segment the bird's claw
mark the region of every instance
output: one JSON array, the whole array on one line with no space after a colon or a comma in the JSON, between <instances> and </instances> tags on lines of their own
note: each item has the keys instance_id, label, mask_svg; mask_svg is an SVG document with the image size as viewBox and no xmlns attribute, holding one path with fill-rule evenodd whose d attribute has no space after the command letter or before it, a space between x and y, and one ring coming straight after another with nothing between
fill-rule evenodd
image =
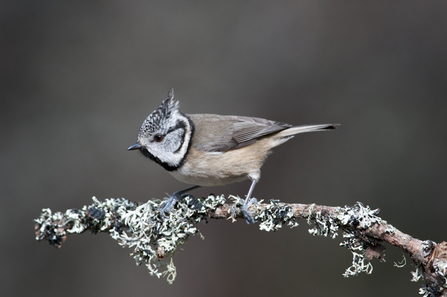
<instances>
[{"instance_id":1,"label":"bird's claw","mask_svg":"<svg viewBox=\"0 0 447 297\"><path fill-rule=\"evenodd\" d=\"M162 208L160 210L160 217L164 220L168 219L168 217L164 214L167 213L169 214L171 210L179 200L179 199L177 196L173 195L167 199L164 203Z\"/></svg>"},{"instance_id":2,"label":"bird's claw","mask_svg":"<svg viewBox=\"0 0 447 297\"><path fill-rule=\"evenodd\" d=\"M246 199L241 209L244 215L245 219L247 223L248 224L252 223L256 223L256 221L252 215L249 211L249 208L254 204L258 204L258 200L254 197L248 200Z\"/></svg>"},{"instance_id":3,"label":"bird's claw","mask_svg":"<svg viewBox=\"0 0 447 297\"><path fill-rule=\"evenodd\" d=\"M169 218L165 216L165 213L169 213L176 203L182 200L187 196L191 196L188 194L184 194L188 191L195 189L199 187L200 186L196 185L191 187L190 187L174 193L166 200L163 206L160 210L160 217L164 220L165 220Z\"/></svg>"},{"instance_id":4,"label":"bird's claw","mask_svg":"<svg viewBox=\"0 0 447 297\"><path fill-rule=\"evenodd\" d=\"M169 214L171 210L177 203L178 202L184 199L189 194L181 194L177 192L170 197L166 200L163 206L160 211L160 215L163 220L169 219L168 218L165 214L166 212L169 216Z\"/></svg>"}]
</instances>

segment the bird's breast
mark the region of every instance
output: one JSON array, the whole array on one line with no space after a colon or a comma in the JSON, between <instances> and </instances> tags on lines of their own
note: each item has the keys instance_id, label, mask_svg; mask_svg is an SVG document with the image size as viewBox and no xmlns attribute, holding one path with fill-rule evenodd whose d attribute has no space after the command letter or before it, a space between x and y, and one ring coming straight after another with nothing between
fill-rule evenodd
<instances>
[{"instance_id":1,"label":"bird's breast","mask_svg":"<svg viewBox=\"0 0 447 297\"><path fill-rule=\"evenodd\" d=\"M244 148L220 153L216 152L206 152L200 151L191 147L185 161L181 167L174 171L170 172L176 179L185 183L203 186L209 186L224 185L245 180L249 176L260 176L260 169L268 153L268 148L262 145L262 141L257 142L259 143Z\"/></svg>"}]
</instances>

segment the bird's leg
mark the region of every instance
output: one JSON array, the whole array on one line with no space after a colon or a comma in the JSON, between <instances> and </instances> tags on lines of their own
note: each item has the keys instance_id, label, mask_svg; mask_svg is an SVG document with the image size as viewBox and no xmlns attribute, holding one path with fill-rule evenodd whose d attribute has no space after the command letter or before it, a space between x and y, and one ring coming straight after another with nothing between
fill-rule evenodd
<instances>
[{"instance_id":1,"label":"bird's leg","mask_svg":"<svg viewBox=\"0 0 447 297\"><path fill-rule=\"evenodd\" d=\"M199 185L195 185L179 191L178 191L174 193L167 199L162 208L160 211L160 214L163 219L165 219L165 212L169 213L173 206L179 201L180 201L188 195L184 193L189 191L200 187Z\"/></svg>"},{"instance_id":2,"label":"bird's leg","mask_svg":"<svg viewBox=\"0 0 447 297\"><path fill-rule=\"evenodd\" d=\"M257 203L259 201L255 198L251 198L253 191L257 182L255 179L253 179L249 191L247 195L244 203L242 206L242 211L246 220L247 224L256 222L253 217L248 210L252 205Z\"/></svg>"}]
</instances>

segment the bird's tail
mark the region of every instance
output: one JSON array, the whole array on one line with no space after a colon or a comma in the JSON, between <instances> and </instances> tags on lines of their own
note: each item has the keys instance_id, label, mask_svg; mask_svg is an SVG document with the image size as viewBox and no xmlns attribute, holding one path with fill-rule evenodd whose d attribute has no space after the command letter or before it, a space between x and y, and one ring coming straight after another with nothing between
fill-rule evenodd
<instances>
[{"instance_id":1,"label":"bird's tail","mask_svg":"<svg viewBox=\"0 0 447 297\"><path fill-rule=\"evenodd\" d=\"M311 132L324 131L333 130L340 124L320 124L316 125L312 125L294 126L290 128L284 130L277 134L279 135L277 136L284 137L290 136L302 133Z\"/></svg>"},{"instance_id":2,"label":"bird's tail","mask_svg":"<svg viewBox=\"0 0 447 297\"><path fill-rule=\"evenodd\" d=\"M293 137L294 135L302 133L310 132L327 131L337 129L335 128L341 124L319 124L317 125L312 125L294 126L284 130L280 131L277 135L274 147L275 146L279 145Z\"/></svg>"}]
</instances>

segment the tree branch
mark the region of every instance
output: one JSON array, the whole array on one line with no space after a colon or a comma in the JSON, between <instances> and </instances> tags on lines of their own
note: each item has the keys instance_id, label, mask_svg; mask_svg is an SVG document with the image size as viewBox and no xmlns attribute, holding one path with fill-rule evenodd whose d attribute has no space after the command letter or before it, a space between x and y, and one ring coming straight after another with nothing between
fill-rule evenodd
<instances>
[{"instance_id":1,"label":"tree branch","mask_svg":"<svg viewBox=\"0 0 447 297\"><path fill-rule=\"evenodd\" d=\"M186 242L194 234L200 233L196 225L202 220L215 219L234 219L243 217L240 208L243 202L242 198L230 196L234 204L227 204L223 196L211 195L204 199L196 199L190 196L177 203L170 213L168 219L162 219L158 213L164 201L157 200L139 204L123 199L107 199L103 202L93 197L93 204L80 209L71 209L63 213L58 212L53 214L50 209L43 209L41 216L35 220L36 240L48 240L51 245L60 248L65 241L68 234L89 231L93 233L106 232L121 245L134 249L131 255L135 258L137 265L145 264L151 275L165 276L171 284L177 275L172 256L178 246ZM297 219L305 219L312 228L308 231L313 235L317 235L334 238L341 232L344 240L339 244L350 250L353 256L352 264L343 275L347 277L363 272L371 273L373 268L370 261L374 258L382 259L385 248L381 243L386 242L401 249L410 256L417 268L413 275L412 281L424 280L419 293L425 297L447 296L447 241L437 244L430 240L422 241L400 231L376 215L380 210L372 210L358 202L355 206L336 207L308 204L290 204L282 203L278 200L271 200L270 203L262 203L252 206L250 210L259 224L260 231L276 231L284 226L297 227Z\"/></svg>"}]
</instances>

